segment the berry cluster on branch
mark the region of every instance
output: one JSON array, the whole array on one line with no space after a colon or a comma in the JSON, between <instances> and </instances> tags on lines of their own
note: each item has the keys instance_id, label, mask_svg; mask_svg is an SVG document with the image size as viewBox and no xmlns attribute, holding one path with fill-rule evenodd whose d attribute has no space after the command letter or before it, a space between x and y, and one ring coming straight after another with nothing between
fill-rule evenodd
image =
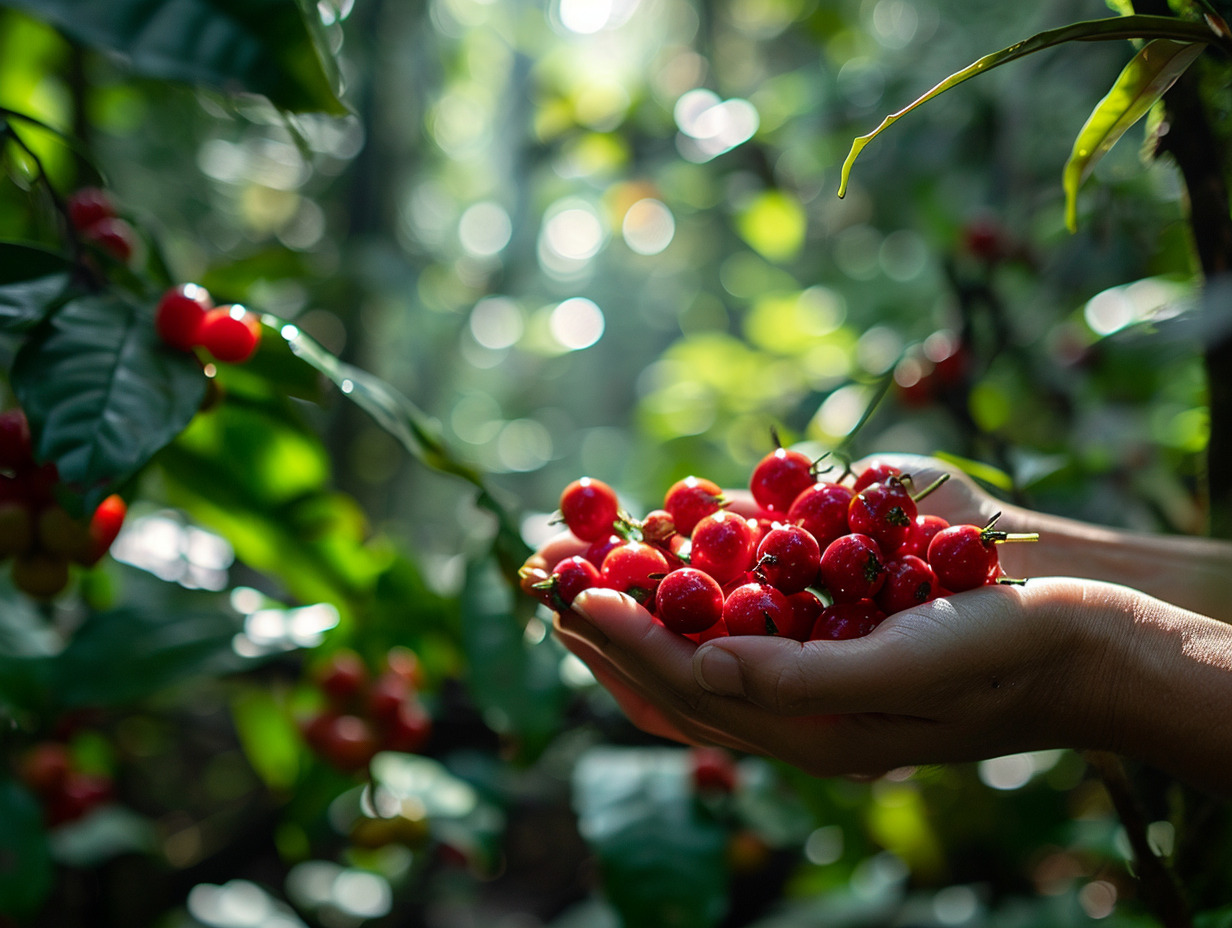
<instances>
[{"instance_id":1,"label":"berry cluster on branch","mask_svg":"<svg viewBox=\"0 0 1232 928\"><path fill-rule=\"evenodd\" d=\"M307 744L317 755L340 771L351 773L364 770L379 751L417 753L423 749L432 732L432 718L420 699L421 672L415 652L399 646L387 652L381 672L373 677L361 657L353 651L339 650L314 670L311 681L324 698L324 706L301 721L301 730Z\"/></svg>"},{"instance_id":2,"label":"berry cluster on branch","mask_svg":"<svg viewBox=\"0 0 1232 928\"><path fill-rule=\"evenodd\" d=\"M60 480L54 463L37 463L34 457L28 420L19 408L0 412L0 561L12 559L11 578L17 589L36 599L51 599L63 591L70 581L70 565L92 567L105 555L118 535L126 515L127 507L123 498L116 494L106 497L86 519L76 519L57 501L56 492Z\"/></svg>"}]
</instances>

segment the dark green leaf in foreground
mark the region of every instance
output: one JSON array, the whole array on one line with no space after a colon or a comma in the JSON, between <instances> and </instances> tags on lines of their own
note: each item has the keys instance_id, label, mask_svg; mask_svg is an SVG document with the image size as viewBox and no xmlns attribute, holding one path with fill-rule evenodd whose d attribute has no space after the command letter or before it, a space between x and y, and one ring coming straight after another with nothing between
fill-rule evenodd
<instances>
[{"instance_id":1,"label":"dark green leaf in foreground","mask_svg":"<svg viewBox=\"0 0 1232 928\"><path fill-rule=\"evenodd\" d=\"M31 423L38 459L56 462L62 480L81 493L87 507L97 503L117 484L137 472L155 453L175 438L193 419L205 393L206 381L196 357L168 349L158 337L144 309L111 294L94 294L70 301L30 337L17 356L12 377L14 390Z\"/></svg>"},{"instance_id":2,"label":"dark green leaf in foreground","mask_svg":"<svg viewBox=\"0 0 1232 928\"><path fill-rule=\"evenodd\" d=\"M263 95L279 107L293 111L321 111L339 115L346 111L338 99L330 58L316 35L315 4L302 6L295 0L40 0L5 0L4 5L15 7L48 22L81 43L114 53L140 76L211 86L225 92L244 91Z\"/></svg>"},{"instance_id":3,"label":"dark green leaf in foreground","mask_svg":"<svg viewBox=\"0 0 1232 928\"><path fill-rule=\"evenodd\" d=\"M1071 232L1077 229L1077 199L1078 189L1100 160L1132 125L1144 116L1203 51L1204 45L1157 39L1146 44L1125 67L1106 96L1097 104L1076 139L1063 173L1063 186L1066 198L1066 223Z\"/></svg>"},{"instance_id":4,"label":"dark green leaf in foreground","mask_svg":"<svg viewBox=\"0 0 1232 928\"><path fill-rule=\"evenodd\" d=\"M225 610L178 612L134 606L92 614L62 654L48 660L52 668L50 676L57 700L65 706L107 706L127 703L201 674L217 674L241 669L246 663L233 652L232 641L241 628L241 618Z\"/></svg>"},{"instance_id":5,"label":"dark green leaf in foreground","mask_svg":"<svg viewBox=\"0 0 1232 928\"><path fill-rule=\"evenodd\" d=\"M33 796L17 783L0 775L0 912L15 916L25 916L37 911L52 887L53 869L45 831L42 825L42 810Z\"/></svg>"},{"instance_id":6,"label":"dark green leaf in foreground","mask_svg":"<svg viewBox=\"0 0 1232 928\"><path fill-rule=\"evenodd\" d=\"M62 297L69 283L69 265L62 257L46 250L15 243L2 243L0 247L0 333L14 333L27 330L42 320Z\"/></svg>"}]
</instances>

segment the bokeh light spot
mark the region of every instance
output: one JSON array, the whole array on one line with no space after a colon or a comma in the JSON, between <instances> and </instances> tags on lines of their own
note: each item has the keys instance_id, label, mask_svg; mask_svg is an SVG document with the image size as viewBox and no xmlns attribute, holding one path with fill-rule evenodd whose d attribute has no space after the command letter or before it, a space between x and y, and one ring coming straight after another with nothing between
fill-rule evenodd
<instances>
[{"instance_id":1,"label":"bokeh light spot","mask_svg":"<svg viewBox=\"0 0 1232 928\"><path fill-rule=\"evenodd\" d=\"M675 219L670 209L659 200L652 198L644 198L636 202L626 211L622 224L621 233L628 247L637 254L650 256L665 251L675 235Z\"/></svg>"},{"instance_id":2,"label":"bokeh light spot","mask_svg":"<svg viewBox=\"0 0 1232 928\"><path fill-rule=\"evenodd\" d=\"M502 251L509 242L512 234L512 225L508 213L497 203L486 201L471 205L462 215L459 222L459 238L464 249L470 254L476 257L491 257Z\"/></svg>"},{"instance_id":3,"label":"bokeh light spot","mask_svg":"<svg viewBox=\"0 0 1232 928\"><path fill-rule=\"evenodd\" d=\"M516 304L509 297L486 297L475 304L470 315L469 327L474 340L487 349L501 350L514 346L524 333L525 324L521 312Z\"/></svg>"},{"instance_id":4,"label":"bokeh light spot","mask_svg":"<svg viewBox=\"0 0 1232 928\"><path fill-rule=\"evenodd\" d=\"M605 318L599 306L589 299L581 297L575 297L563 301L554 308L549 318L549 328L554 338L568 350L579 350L589 347L599 341L605 331Z\"/></svg>"}]
</instances>

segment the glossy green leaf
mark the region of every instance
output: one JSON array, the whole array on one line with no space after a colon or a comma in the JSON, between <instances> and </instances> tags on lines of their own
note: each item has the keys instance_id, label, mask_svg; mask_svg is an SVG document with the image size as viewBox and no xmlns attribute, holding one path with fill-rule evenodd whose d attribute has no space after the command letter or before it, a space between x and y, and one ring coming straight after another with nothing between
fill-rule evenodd
<instances>
[{"instance_id":1,"label":"glossy green leaf","mask_svg":"<svg viewBox=\"0 0 1232 928\"><path fill-rule=\"evenodd\" d=\"M42 321L57 304L68 288L70 265L59 255L42 249L15 243L2 243L0 247L0 333L13 333L25 331Z\"/></svg>"},{"instance_id":2,"label":"glossy green leaf","mask_svg":"<svg viewBox=\"0 0 1232 928\"><path fill-rule=\"evenodd\" d=\"M52 888L53 868L46 833L42 823L42 811L34 796L17 783L0 775L0 913L18 917L30 916L39 908Z\"/></svg>"},{"instance_id":3,"label":"glossy green leaf","mask_svg":"<svg viewBox=\"0 0 1232 928\"><path fill-rule=\"evenodd\" d=\"M353 500L331 490L329 459L318 436L301 422L288 401L258 405L225 399L219 407L201 417L157 457L169 499L203 525L229 539L239 559L252 568L278 578L297 599L307 603L328 601L347 617L358 598L365 597L390 558L388 552L369 544L367 521Z\"/></svg>"},{"instance_id":4,"label":"glossy green leaf","mask_svg":"<svg viewBox=\"0 0 1232 928\"><path fill-rule=\"evenodd\" d=\"M321 111L340 115L346 111L338 98L332 60L318 34L315 5L292 0L109 0L105 4L86 0L5 0L4 5L15 7L49 23L81 43L114 53L140 76L211 86L225 92L244 91L263 95L276 105L289 111Z\"/></svg>"},{"instance_id":5,"label":"glossy green leaf","mask_svg":"<svg viewBox=\"0 0 1232 928\"><path fill-rule=\"evenodd\" d=\"M38 458L56 462L62 480L84 496L86 508L102 499L119 482L133 475L186 427L198 410L207 384L196 357L168 349L156 335L148 311L117 296L103 293L70 300L30 337L17 355L12 377L14 390L31 423Z\"/></svg>"},{"instance_id":6,"label":"glossy green leaf","mask_svg":"<svg viewBox=\"0 0 1232 928\"><path fill-rule=\"evenodd\" d=\"M293 325L280 324L275 318L267 316L264 321L279 332L295 355L334 383L342 394L366 412L377 425L393 437L416 459L435 470L458 477L479 489L477 504L491 513L498 522L496 551L507 576L511 579L529 552L507 506L502 503L481 473L474 467L457 456L448 446L438 423L426 415L412 402L380 378L342 361L327 351Z\"/></svg>"},{"instance_id":7,"label":"glossy green leaf","mask_svg":"<svg viewBox=\"0 0 1232 928\"><path fill-rule=\"evenodd\" d=\"M1205 46L1195 43L1183 43L1165 39L1156 39L1144 45L1122 71L1108 93L1095 107L1076 139L1063 173L1063 187L1066 199L1066 225L1072 233L1077 227L1077 197L1079 188L1101 158L1111 149L1124 133L1149 111L1202 52Z\"/></svg>"},{"instance_id":8,"label":"glossy green leaf","mask_svg":"<svg viewBox=\"0 0 1232 928\"><path fill-rule=\"evenodd\" d=\"M91 615L60 655L47 659L51 665L50 680L56 700L64 706L109 706L131 702L200 675L231 673L252 663L240 658L231 647L235 636L242 628L242 618L228 610L180 612L134 605Z\"/></svg>"},{"instance_id":9,"label":"glossy green leaf","mask_svg":"<svg viewBox=\"0 0 1232 928\"><path fill-rule=\"evenodd\" d=\"M842 167L838 196L845 196L852 166L859 154L867 144L896 121L929 100L967 80L1001 65L1053 46L1076 41L1099 41L1144 38L1165 38L1187 43L1212 44L1221 38L1207 25L1164 16L1133 15L1077 23L1040 33L1018 43L985 56L945 79L902 109L888 116L871 132L855 139Z\"/></svg>"}]
</instances>

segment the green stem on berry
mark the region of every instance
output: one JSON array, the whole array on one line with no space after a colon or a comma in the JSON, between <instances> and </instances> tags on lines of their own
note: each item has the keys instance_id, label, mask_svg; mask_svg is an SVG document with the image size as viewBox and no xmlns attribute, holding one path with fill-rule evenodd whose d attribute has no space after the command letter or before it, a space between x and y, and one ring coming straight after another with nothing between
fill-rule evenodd
<instances>
[{"instance_id":1,"label":"green stem on berry","mask_svg":"<svg viewBox=\"0 0 1232 928\"><path fill-rule=\"evenodd\" d=\"M910 496L914 502L919 502L932 493L950 479L951 475L947 472L942 474L935 480L921 491Z\"/></svg>"}]
</instances>

